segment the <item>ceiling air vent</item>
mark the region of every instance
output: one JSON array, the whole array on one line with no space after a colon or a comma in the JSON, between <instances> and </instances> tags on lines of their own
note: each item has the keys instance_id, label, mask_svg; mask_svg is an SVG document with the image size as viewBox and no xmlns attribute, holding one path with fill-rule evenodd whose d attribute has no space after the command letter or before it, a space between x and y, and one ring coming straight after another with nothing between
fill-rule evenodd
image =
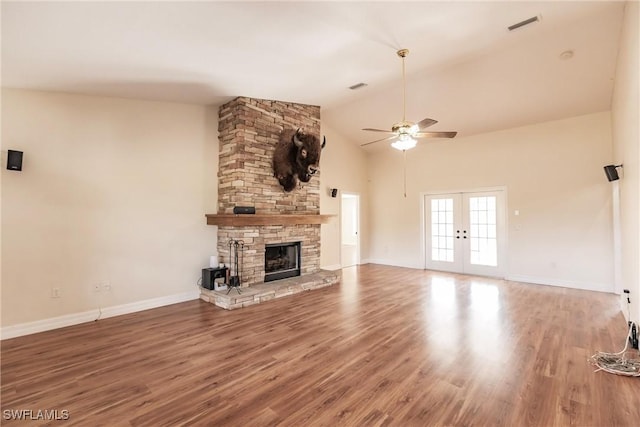
<instances>
[{"instance_id":1,"label":"ceiling air vent","mask_svg":"<svg viewBox=\"0 0 640 427\"><path fill-rule=\"evenodd\" d=\"M517 29L528 25L540 21L540 17L539 16L535 16L533 17L532 17L512 25L508 27L508 31L513 31Z\"/></svg>"},{"instance_id":2,"label":"ceiling air vent","mask_svg":"<svg viewBox=\"0 0 640 427\"><path fill-rule=\"evenodd\" d=\"M356 90L367 86L367 84L362 82L355 84L349 87L349 89L354 90Z\"/></svg>"}]
</instances>

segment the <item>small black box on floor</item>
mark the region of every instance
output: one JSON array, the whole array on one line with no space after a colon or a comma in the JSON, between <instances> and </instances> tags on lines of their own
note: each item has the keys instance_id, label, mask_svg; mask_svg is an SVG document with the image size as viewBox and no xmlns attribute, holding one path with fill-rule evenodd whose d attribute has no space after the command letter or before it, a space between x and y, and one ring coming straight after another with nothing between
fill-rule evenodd
<instances>
[{"instance_id":1,"label":"small black box on floor","mask_svg":"<svg viewBox=\"0 0 640 427\"><path fill-rule=\"evenodd\" d=\"M255 207L245 206L235 206L233 209L233 213L236 214L255 214Z\"/></svg>"},{"instance_id":2,"label":"small black box on floor","mask_svg":"<svg viewBox=\"0 0 640 427\"><path fill-rule=\"evenodd\" d=\"M209 290L215 290L215 279L221 278L226 281L227 270L227 266L222 268L208 268L202 269L202 287Z\"/></svg>"}]
</instances>

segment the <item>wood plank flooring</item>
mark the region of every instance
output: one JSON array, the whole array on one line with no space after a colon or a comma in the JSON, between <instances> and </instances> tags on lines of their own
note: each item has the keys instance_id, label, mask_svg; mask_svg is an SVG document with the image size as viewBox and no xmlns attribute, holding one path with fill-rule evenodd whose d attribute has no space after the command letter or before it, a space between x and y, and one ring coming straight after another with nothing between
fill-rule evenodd
<instances>
[{"instance_id":1,"label":"wood plank flooring","mask_svg":"<svg viewBox=\"0 0 640 427\"><path fill-rule=\"evenodd\" d=\"M345 268L341 284L234 311L227 311L201 301L193 301L1 342L1 369L2 425L47 425L48 421L7 421L9 410L68 410L69 420L49 422L49 425L98 426L158 426L181 425L248 426L640 426L640 379L595 372L586 359L597 350L617 351L622 348L627 328L614 295L443 273L374 265Z\"/></svg>"}]
</instances>

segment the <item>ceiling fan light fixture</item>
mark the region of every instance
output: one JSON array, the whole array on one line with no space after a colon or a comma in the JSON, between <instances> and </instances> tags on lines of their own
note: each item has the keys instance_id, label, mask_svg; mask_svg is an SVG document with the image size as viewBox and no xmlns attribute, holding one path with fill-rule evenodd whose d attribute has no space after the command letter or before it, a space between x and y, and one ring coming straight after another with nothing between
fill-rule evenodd
<instances>
[{"instance_id":1,"label":"ceiling fan light fixture","mask_svg":"<svg viewBox=\"0 0 640 427\"><path fill-rule=\"evenodd\" d=\"M416 147L417 141L413 138L452 138L456 136L457 132L425 132L424 130L428 127L438 123L437 120L426 118L416 123L406 120L406 88L405 59L409 52L409 49L399 49L396 54L402 59L402 112L402 121L393 124L390 131L381 129L369 128L365 128L361 130L391 134L391 136L375 140L361 145L365 146L383 141L397 140L391 144L393 148L404 151Z\"/></svg>"},{"instance_id":2,"label":"ceiling fan light fixture","mask_svg":"<svg viewBox=\"0 0 640 427\"><path fill-rule=\"evenodd\" d=\"M399 139L391 144L392 147L396 149L401 151L405 151L411 149L415 147L417 143L418 142L409 135L403 134L404 135L400 135Z\"/></svg>"}]
</instances>

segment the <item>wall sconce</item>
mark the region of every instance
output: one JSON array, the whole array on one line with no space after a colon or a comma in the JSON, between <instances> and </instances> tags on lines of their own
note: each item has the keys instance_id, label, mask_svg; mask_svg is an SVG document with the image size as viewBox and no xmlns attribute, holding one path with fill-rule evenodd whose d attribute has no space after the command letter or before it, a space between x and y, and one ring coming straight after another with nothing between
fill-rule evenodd
<instances>
[{"instance_id":1,"label":"wall sconce","mask_svg":"<svg viewBox=\"0 0 640 427\"><path fill-rule=\"evenodd\" d=\"M336 198L338 193L338 189L336 188L332 188L328 189L330 190L330 195L332 198Z\"/></svg>"},{"instance_id":2,"label":"wall sconce","mask_svg":"<svg viewBox=\"0 0 640 427\"><path fill-rule=\"evenodd\" d=\"M618 168L623 168L622 164L618 165L610 165L604 166L604 170L606 175L609 182L614 181L619 179L619 175L617 169Z\"/></svg>"}]
</instances>

